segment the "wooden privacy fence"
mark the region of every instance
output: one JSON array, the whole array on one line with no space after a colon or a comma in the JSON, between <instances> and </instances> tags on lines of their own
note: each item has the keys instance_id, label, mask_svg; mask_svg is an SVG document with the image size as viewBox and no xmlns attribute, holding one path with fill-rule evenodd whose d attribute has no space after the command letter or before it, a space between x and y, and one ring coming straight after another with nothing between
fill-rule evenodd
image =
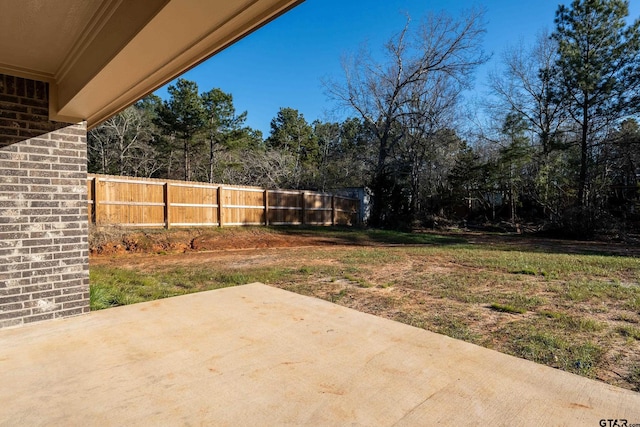
<instances>
[{"instance_id":1,"label":"wooden privacy fence","mask_svg":"<svg viewBox=\"0 0 640 427\"><path fill-rule=\"evenodd\" d=\"M139 227L167 227L266 225L353 225L358 222L359 200L318 192L283 190L269 190L252 187L230 186L192 182L96 175L89 174L87 179L88 191L88 208L90 222L97 224L114 224Z\"/></svg>"}]
</instances>

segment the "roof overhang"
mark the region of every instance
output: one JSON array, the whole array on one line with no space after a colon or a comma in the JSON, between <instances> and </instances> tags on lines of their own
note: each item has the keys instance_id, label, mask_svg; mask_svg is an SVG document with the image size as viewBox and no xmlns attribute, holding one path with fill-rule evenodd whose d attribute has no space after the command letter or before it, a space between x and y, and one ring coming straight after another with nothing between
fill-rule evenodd
<instances>
[{"instance_id":1,"label":"roof overhang","mask_svg":"<svg viewBox=\"0 0 640 427\"><path fill-rule=\"evenodd\" d=\"M0 0L0 73L49 82L50 91L50 118L57 121L74 122L86 120L90 128L94 126L280 15L305 0L9 0Z\"/></svg>"}]
</instances>

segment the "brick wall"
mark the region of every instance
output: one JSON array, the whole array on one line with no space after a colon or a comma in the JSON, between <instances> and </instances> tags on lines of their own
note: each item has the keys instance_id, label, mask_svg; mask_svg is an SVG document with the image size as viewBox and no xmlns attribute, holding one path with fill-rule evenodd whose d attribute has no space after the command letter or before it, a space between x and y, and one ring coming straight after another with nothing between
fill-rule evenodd
<instances>
[{"instance_id":1,"label":"brick wall","mask_svg":"<svg viewBox=\"0 0 640 427\"><path fill-rule=\"evenodd\" d=\"M0 146L4 146L47 133L67 126L68 124L50 121L48 117L48 83L0 74Z\"/></svg>"},{"instance_id":2,"label":"brick wall","mask_svg":"<svg viewBox=\"0 0 640 427\"><path fill-rule=\"evenodd\" d=\"M0 75L0 328L89 312L86 174L86 127L84 123L72 125L48 121L47 83Z\"/></svg>"}]
</instances>

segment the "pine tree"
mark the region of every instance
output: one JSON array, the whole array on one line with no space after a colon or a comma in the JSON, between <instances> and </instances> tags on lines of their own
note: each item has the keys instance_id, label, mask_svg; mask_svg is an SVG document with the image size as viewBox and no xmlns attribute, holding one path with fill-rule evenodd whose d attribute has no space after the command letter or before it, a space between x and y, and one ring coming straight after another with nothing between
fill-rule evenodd
<instances>
[{"instance_id":1,"label":"pine tree","mask_svg":"<svg viewBox=\"0 0 640 427\"><path fill-rule=\"evenodd\" d=\"M185 181L191 180L192 174L192 169L191 165L193 152L196 148L198 141L194 136L204 128L206 117L203 102L198 92L198 87L195 82L183 79L178 79L176 85L170 85L168 88L170 99L163 102L162 106L158 112L157 124L168 134L182 143L184 176Z\"/></svg>"},{"instance_id":2,"label":"pine tree","mask_svg":"<svg viewBox=\"0 0 640 427\"><path fill-rule=\"evenodd\" d=\"M628 1L620 0L574 0L569 8L561 4L556 13L556 27L553 37L558 43L559 58L557 62L561 79L556 92L562 95L564 106L575 125L577 142L580 148L580 166L576 205L583 210L590 207L590 195L590 176L594 153L602 142L605 132L618 120L640 111L640 106L636 99L640 81L640 38L638 30L640 21L636 20L632 25L627 25Z\"/></svg>"}]
</instances>

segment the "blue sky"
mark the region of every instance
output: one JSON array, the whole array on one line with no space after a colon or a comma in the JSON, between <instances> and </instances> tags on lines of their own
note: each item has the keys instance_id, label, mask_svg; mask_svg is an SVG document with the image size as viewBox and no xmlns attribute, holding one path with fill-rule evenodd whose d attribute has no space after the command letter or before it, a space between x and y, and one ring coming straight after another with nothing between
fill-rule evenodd
<instances>
[{"instance_id":1,"label":"blue sky","mask_svg":"<svg viewBox=\"0 0 640 427\"><path fill-rule=\"evenodd\" d=\"M237 111L248 111L247 125L263 131L265 137L269 136L270 122L282 106L298 109L310 123L315 119L326 120L343 118L335 114L335 102L327 98L321 83L322 78L338 80L343 76L340 60L343 55L355 53L364 42L374 52L403 27L407 13L416 21L430 12L444 11L456 17L470 8L485 8L486 31L483 49L494 57L479 69L475 81L476 95L486 91L486 75L489 69L497 68L503 49L522 40L528 46L542 29L552 30L555 11L560 3L569 4L571 0L531 0L523 2L514 0L473 1L466 0L307 0L299 6L183 75L187 79L195 81L202 93L216 87L232 94ZM640 13L640 2L632 0L630 15L634 20ZM167 96L166 87L155 92L163 98Z\"/></svg>"}]
</instances>

